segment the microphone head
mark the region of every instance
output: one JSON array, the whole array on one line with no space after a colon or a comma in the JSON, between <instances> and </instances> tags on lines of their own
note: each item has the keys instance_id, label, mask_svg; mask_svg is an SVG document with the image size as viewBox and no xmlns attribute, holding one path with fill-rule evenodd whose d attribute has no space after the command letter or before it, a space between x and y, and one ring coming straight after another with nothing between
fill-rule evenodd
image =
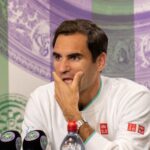
<instances>
[{"instance_id":1,"label":"microphone head","mask_svg":"<svg viewBox=\"0 0 150 150\"><path fill-rule=\"evenodd\" d=\"M30 131L25 137L25 138L23 142L23 150L45 150L47 145L47 138L44 132L40 130L32 130L34 131Z\"/></svg>"},{"instance_id":2,"label":"microphone head","mask_svg":"<svg viewBox=\"0 0 150 150\"><path fill-rule=\"evenodd\" d=\"M0 150L13 150L11 149L16 150L20 150L21 148L22 140L21 142L21 137L18 131L13 130L10 130L3 132L0 137Z\"/></svg>"}]
</instances>

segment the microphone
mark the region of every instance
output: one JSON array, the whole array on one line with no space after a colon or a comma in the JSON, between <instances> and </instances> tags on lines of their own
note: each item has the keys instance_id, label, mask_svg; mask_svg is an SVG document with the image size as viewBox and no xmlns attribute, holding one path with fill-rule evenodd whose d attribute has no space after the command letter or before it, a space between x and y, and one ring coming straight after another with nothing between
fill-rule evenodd
<instances>
[{"instance_id":1,"label":"microphone","mask_svg":"<svg viewBox=\"0 0 150 150\"><path fill-rule=\"evenodd\" d=\"M25 137L23 143L23 150L46 150L47 142L47 138L44 132L40 130L32 130L34 131L30 131Z\"/></svg>"},{"instance_id":2,"label":"microphone","mask_svg":"<svg viewBox=\"0 0 150 150\"><path fill-rule=\"evenodd\" d=\"M10 130L3 132L0 137L0 150L13 150L11 149L16 150L20 150L21 148L22 140L21 142L21 137L18 131L13 130Z\"/></svg>"}]
</instances>

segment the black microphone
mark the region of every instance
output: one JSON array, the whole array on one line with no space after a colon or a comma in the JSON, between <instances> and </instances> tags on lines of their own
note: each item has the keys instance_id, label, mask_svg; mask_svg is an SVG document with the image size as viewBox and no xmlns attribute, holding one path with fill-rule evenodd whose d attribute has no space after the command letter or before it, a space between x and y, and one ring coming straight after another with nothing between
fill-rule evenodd
<instances>
[{"instance_id":1,"label":"black microphone","mask_svg":"<svg viewBox=\"0 0 150 150\"><path fill-rule=\"evenodd\" d=\"M9 130L4 132L3 132L0 137L0 150L20 150L21 148L21 146L22 142L21 137L18 131L13 130Z\"/></svg>"},{"instance_id":2,"label":"black microphone","mask_svg":"<svg viewBox=\"0 0 150 150\"><path fill-rule=\"evenodd\" d=\"M25 137L23 143L23 150L46 150L47 142L47 138L44 132L40 130L32 130L34 131L30 131Z\"/></svg>"}]
</instances>

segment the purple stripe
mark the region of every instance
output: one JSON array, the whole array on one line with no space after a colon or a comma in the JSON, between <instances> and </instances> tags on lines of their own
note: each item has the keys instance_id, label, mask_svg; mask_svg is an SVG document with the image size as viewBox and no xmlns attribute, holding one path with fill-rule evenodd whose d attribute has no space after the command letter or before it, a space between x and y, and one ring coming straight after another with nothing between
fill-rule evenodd
<instances>
[{"instance_id":1,"label":"purple stripe","mask_svg":"<svg viewBox=\"0 0 150 150\"><path fill-rule=\"evenodd\" d=\"M23 55L22 57L28 58L31 62L32 62L32 61L37 63L46 67L50 67L50 63L45 61L45 60L40 57L36 56L32 55L34 54L31 55L30 53L26 53L26 48L25 47L23 48L22 46L22 51L19 45L18 47L17 44L16 44L9 42L9 46L12 48L8 50L10 50L9 53L13 53L17 51L18 55L20 54L20 56ZM15 51L12 50L15 49Z\"/></svg>"},{"instance_id":2,"label":"purple stripe","mask_svg":"<svg viewBox=\"0 0 150 150\"><path fill-rule=\"evenodd\" d=\"M62 0L63 1L57 0L51 0L50 7L51 5L51 10L53 13L53 8L57 9L58 13L59 12L61 11L61 15L63 15L63 13L69 12L69 13L68 15L72 17L81 17L89 19L91 19L91 10L89 11L82 9L70 4L71 3L68 3ZM86 5L91 5L92 1L87 1Z\"/></svg>"},{"instance_id":3,"label":"purple stripe","mask_svg":"<svg viewBox=\"0 0 150 150\"><path fill-rule=\"evenodd\" d=\"M88 10L88 11L77 7L68 3L64 1L56 0L50 0L50 8L51 6L50 12L51 28L51 32L53 33L57 26L64 20L69 19L80 18L91 19L92 17L91 10ZM92 4L92 0L89 0L87 3L88 6L91 6ZM91 7L90 9L92 9Z\"/></svg>"},{"instance_id":4,"label":"purple stripe","mask_svg":"<svg viewBox=\"0 0 150 150\"><path fill-rule=\"evenodd\" d=\"M150 11L146 11L148 12L136 13L134 17L136 21L137 20L147 20L148 19L149 21L150 17Z\"/></svg>"},{"instance_id":5,"label":"purple stripe","mask_svg":"<svg viewBox=\"0 0 150 150\"><path fill-rule=\"evenodd\" d=\"M150 88L150 53L150 35L149 37L150 29L150 11L144 11L144 7L143 10L140 11L140 13L135 12L135 18L134 16L135 22L135 78L136 82L140 82L139 83L144 85ZM136 3L136 7L141 4ZM137 11L136 9L135 11Z\"/></svg>"}]
</instances>

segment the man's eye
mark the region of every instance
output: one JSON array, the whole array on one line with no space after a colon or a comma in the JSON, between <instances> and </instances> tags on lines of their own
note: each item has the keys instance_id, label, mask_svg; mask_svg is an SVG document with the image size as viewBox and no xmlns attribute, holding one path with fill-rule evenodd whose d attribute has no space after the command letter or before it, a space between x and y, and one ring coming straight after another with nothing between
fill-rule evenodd
<instances>
[{"instance_id":1,"label":"man's eye","mask_svg":"<svg viewBox=\"0 0 150 150\"><path fill-rule=\"evenodd\" d=\"M73 60L80 60L82 58L79 56L71 56L70 59Z\"/></svg>"},{"instance_id":2,"label":"man's eye","mask_svg":"<svg viewBox=\"0 0 150 150\"><path fill-rule=\"evenodd\" d=\"M53 55L53 58L56 60L60 60L61 57L58 55Z\"/></svg>"}]
</instances>

